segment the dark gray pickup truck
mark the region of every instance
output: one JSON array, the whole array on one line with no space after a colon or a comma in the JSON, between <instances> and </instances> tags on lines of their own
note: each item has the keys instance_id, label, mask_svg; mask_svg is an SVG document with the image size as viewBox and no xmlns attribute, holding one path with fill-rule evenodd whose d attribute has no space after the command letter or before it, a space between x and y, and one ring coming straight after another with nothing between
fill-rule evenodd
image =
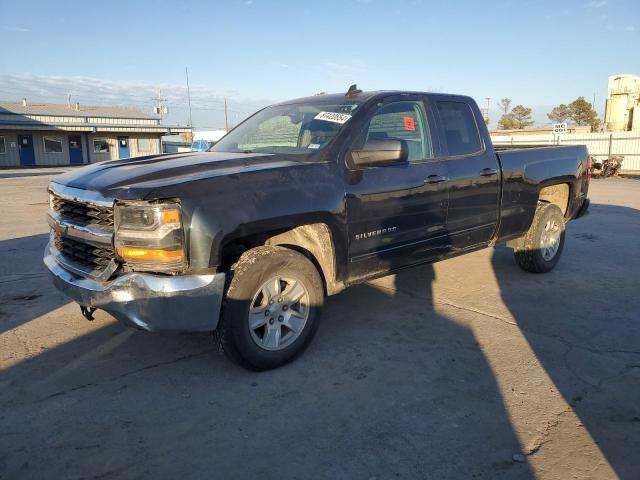
<instances>
[{"instance_id":1,"label":"dark gray pickup truck","mask_svg":"<svg viewBox=\"0 0 640 480\"><path fill-rule=\"evenodd\" d=\"M43 258L57 287L78 303L89 320L94 309L103 309L122 322L151 331L214 331L225 352L236 362L253 369L269 369L286 363L304 350L317 330L324 297L352 285L411 266L434 261L506 242L514 249L517 264L529 272L547 272L557 264L564 245L564 223L587 212L590 158L584 146L572 146L495 150L475 101L463 96L398 91L362 92L353 88L346 94L322 95L285 102L261 110L236 127L207 152L163 155L110 161L84 167L56 178L49 186L51 238Z\"/></svg>"}]
</instances>

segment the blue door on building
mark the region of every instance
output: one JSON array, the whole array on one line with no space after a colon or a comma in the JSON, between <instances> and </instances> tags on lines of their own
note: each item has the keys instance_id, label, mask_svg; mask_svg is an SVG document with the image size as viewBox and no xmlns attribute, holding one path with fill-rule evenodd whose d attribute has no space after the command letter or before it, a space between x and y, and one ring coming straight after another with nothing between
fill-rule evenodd
<instances>
[{"instance_id":1,"label":"blue door on building","mask_svg":"<svg viewBox=\"0 0 640 480\"><path fill-rule=\"evenodd\" d=\"M31 166L35 165L35 157L33 141L33 137L30 135L17 135L19 151L20 163L21 166Z\"/></svg>"},{"instance_id":2,"label":"blue door on building","mask_svg":"<svg viewBox=\"0 0 640 480\"><path fill-rule=\"evenodd\" d=\"M79 135L69 135L68 138L69 154L70 164L84 164L81 136Z\"/></svg>"},{"instance_id":3,"label":"blue door on building","mask_svg":"<svg viewBox=\"0 0 640 480\"><path fill-rule=\"evenodd\" d=\"M118 139L118 154L119 154L118 158L123 159L123 158L127 158L130 156L129 147L129 137L125 136L119 136Z\"/></svg>"}]
</instances>

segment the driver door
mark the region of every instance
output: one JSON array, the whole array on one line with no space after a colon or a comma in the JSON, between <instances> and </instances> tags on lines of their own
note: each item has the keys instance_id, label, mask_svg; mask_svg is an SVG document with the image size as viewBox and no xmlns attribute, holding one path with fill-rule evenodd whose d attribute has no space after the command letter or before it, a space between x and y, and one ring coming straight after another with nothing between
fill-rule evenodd
<instances>
[{"instance_id":1,"label":"driver door","mask_svg":"<svg viewBox=\"0 0 640 480\"><path fill-rule=\"evenodd\" d=\"M368 140L401 139L408 143L409 149L408 161L384 166L372 166L348 172L346 199L349 238L348 242L349 278L353 281L431 259L437 256L448 244L445 226L448 198L445 163L435 159L431 133L429 126L431 117L421 97L388 97L378 104L370 114L361 134L352 148L359 148Z\"/></svg>"}]
</instances>

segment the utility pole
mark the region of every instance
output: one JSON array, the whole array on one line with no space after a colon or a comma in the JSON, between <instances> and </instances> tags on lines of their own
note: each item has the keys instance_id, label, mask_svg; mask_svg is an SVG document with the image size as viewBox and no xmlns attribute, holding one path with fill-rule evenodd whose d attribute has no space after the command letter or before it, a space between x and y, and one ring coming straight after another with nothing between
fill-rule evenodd
<instances>
[{"instance_id":1,"label":"utility pole","mask_svg":"<svg viewBox=\"0 0 640 480\"><path fill-rule=\"evenodd\" d=\"M189 68L185 67L186 80L187 88L188 99L189 117L189 127L192 127L192 113L191 106L190 89L189 84L188 69Z\"/></svg>"},{"instance_id":2,"label":"utility pole","mask_svg":"<svg viewBox=\"0 0 640 480\"><path fill-rule=\"evenodd\" d=\"M487 125L488 127L490 120L489 114L490 104L490 97L485 97L486 101L487 101L487 105L485 113L485 122Z\"/></svg>"},{"instance_id":3,"label":"utility pole","mask_svg":"<svg viewBox=\"0 0 640 480\"><path fill-rule=\"evenodd\" d=\"M160 116L161 123L162 123L163 115L168 113L167 107L165 105L166 100L167 102L167 97L162 97L161 93L161 89L158 89L157 96L153 100L155 101L154 112L155 113Z\"/></svg>"},{"instance_id":4,"label":"utility pole","mask_svg":"<svg viewBox=\"0 0 640 480\"><path fill-rule=\"evenodd\" d=\"M225 124L225 131L227 132L229 131L228 122L227 102L227 98L225 96L224 101L224 106Z\"/></svg>"}]
</instances>

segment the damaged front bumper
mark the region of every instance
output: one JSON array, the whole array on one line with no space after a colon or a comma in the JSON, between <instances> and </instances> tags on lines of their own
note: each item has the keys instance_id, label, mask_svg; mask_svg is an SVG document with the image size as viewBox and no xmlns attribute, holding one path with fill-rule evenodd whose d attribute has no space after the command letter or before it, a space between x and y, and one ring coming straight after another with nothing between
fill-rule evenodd
<instances>
[{"instance_id":1,"label":"damaged front bumper","mask_svg":"<svg viewBox=\"0 0 640 480\"><path fill-rule=\"evenodd\" d=\"M164 276L133 272L124 274L108 281L100 281L78 275L67 270L59 264L47 244L44 261L53 279L55 286L63 293L84 307L104 310L123 323L150 331L171 331L175 332L198 331L211 331L216 329L219 317L224 291L225 273L176 276Z\"/></svg>"}]
</instances>

